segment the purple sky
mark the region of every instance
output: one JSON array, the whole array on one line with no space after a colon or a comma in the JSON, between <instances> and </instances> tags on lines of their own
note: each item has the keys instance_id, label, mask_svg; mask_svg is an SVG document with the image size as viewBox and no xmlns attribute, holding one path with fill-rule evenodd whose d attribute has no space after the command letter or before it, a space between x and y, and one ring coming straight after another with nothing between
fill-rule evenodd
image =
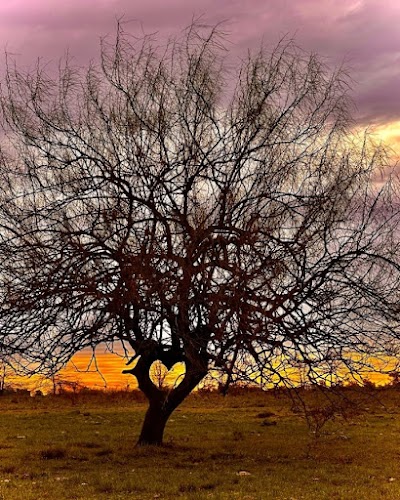
<instances>
[{"instance_id":1,"label":"purple sky","mask_svg":"<svg viewBox=\"0 0 400 500\"><path fill-rule=\"evenodd\" d=\"M355 82L354 97L357 103L360 122L382 124L400 121L400 0L121 0L1 0L0 5L0 44L8 51L17 55L23 65L41 55L45 59L57 59L69 48L70 53L81 63L98 56L99 36L113 33L117 17L124 15L125 20L132 20L132 31L139 26L134 20L142 22L145 32L175 33L189 24L193 16L204 15L203 19L210 23L227 20L226 28L231 32L232 48L239 53L243 48L256 46L263 37L266 43L273 43L286 34L295 37L299 45L305 49L315 51L326 57L333 64L347 63Z\"/></svg>"}]
</instances>

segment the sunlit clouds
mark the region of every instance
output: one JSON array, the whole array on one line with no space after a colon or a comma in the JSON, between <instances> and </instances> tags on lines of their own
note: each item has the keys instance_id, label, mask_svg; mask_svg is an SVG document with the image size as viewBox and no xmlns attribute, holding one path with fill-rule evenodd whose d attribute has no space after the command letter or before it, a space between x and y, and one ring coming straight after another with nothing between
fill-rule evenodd
<instances>
[{"instance_id":1,"label":"sunlit clouds","mask_svg":"<svg viewBox=\"0 0 400 500\"><path fill-rule=\"evenodd\" d=\"M263 38L265 44L274 44L283 36L294 37L299 45L308 51L314 51L325 57L328 64L335 65L345 64L354 80L353 96L358 106L358 117L361 122L378 122L382 124L400 119L399 51L400 37L398 26L400 19L400 3L396 0L388 0L383 3L377 0L250 0L246 2L223 0L216 2L209 0L173 0L166 2L159 0L103 0L71 1L62 3L46 0L3 2L0 6L0 40L3 48L17 55L25 64L39 58L56 60L68 50L81 65L98 56L100 37L115 32L116 19L123 19L132 31L157 32L164 36L175 34L190 23L192 19L201 17L203 22L213 24L220 22L230 36L230 50L239 55L249 48L257 47Z\"/></svg>"}]
</instances>

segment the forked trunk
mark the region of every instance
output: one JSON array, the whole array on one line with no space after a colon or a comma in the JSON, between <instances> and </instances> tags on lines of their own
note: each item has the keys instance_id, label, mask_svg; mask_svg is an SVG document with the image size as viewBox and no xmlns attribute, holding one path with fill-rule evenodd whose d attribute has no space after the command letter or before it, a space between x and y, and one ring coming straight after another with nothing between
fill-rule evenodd
<instances>
[{"instance_id":1,"label":"forked trunk","mask_svg":"<svg viewBox=\"0 0 400 500\"><path fill-rule=\"evenodd\" d=\"M198 353L195 362L185 358L185 374L180 384L174 388L168 391L164 391L154 385L150 377L150 370L152 363L158 359L157 354L151 350L142 353L133 369L129 370L124 370L124 373L130 373L136 376L139 387L146 396L149 402L149 407L146 413L140 436L137 444L141 446L144 445L161 445L163 441L163 436L166 424L171 414L183 401L200 382L207 373L207 357Z\"/></svg>"}]
</instances>

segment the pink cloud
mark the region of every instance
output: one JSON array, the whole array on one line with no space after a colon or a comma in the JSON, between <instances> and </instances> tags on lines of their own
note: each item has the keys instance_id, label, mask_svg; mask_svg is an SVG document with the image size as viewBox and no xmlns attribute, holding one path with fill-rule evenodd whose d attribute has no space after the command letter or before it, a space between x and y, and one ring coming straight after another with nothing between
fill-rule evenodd
<instances>
[{"instance_id":1,"label":"pink cloud","mask_svg":"<svg viewBox=\"0 0 400 500\"><path fill-rule=\"evenodd\" d=\"M400 66L399 62L400 46L400 2L396 0L284 0L156 0L72 0L57 3L53 0L4 0L0 5L0 45L7 46L8 51L19 54L19 60L24 64L40 56L46 59L58 59L68 47L70 52L81 63L96 57L99 50L99 37L114 32L117 17L124 15L124 19L132 21L129 26L134 30L139 28L141 22L146 32L158 31L162 34L175 33L190 23L193 16L204 15L204 22L214 23L226 20L226 26L231 33L232 49L238 52L246 48L258 45L262 36L266 44L275 42L284 35L295 36L300 46L324 55L331 64L339 64L344 61L350 66L352 74L356 82L355 94L359 109L360 120L382 121L400 119Z\"/></svg>"}]
</instances>

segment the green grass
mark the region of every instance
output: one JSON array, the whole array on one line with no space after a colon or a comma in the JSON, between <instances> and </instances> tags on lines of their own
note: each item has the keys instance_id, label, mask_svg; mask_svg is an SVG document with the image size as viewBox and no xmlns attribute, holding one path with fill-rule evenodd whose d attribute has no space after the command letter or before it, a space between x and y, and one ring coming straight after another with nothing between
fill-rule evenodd
<instances>
[{"instance_id":1,"label":"green grass","mask_svg":"<svg viewBox=\"0 0 400 500\"><path fill-rule=\"evenodd\" d=\"M166 430L165 447L134 447L145 409L144 402L129 399L80 397L75 400L64 398L23 398L4 396L0 398L0 499L8 500L75 499L227 499L391 499L400 499L400 396L396 390L380 391L380 402L373 398L362 402L364 413L347 411L351 418L337 416L323 425L318 439L311 433L304 418L293 410L292 401L272 394L248 393L223 398L216 395L196 395L173 414Z\"/></svg>"}]
</instances>

